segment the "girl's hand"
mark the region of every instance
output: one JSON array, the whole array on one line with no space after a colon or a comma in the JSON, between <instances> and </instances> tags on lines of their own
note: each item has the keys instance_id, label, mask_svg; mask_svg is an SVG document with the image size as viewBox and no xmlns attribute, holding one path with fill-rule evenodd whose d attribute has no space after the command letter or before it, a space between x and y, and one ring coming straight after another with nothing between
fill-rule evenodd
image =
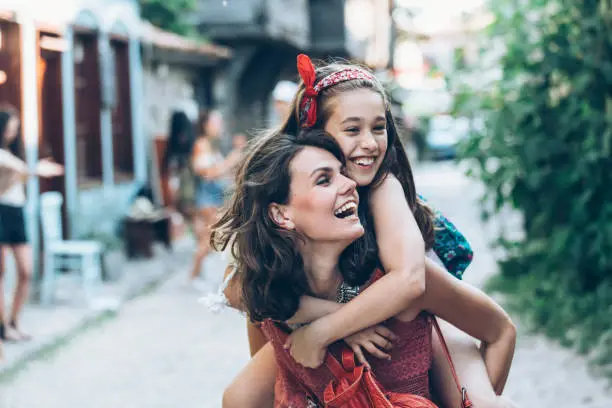
<instances>
[{"instance_id":1,"label":"girl's hand","mask_svg":"<svg viewBox=\"0 0 612 408\"><path fill-rule=\"evenodd\" d=\"M305 367L312 368L317 368L323 364L327 349L326 344L322 341L322 337L317 331L315 325L311 324L295 330L291 333L284 346L289 352L296 362Z\"/></svg>"},{"instance_id":2,"label":"girl's hand","mask_svg":"<svg viewBox=\"0 0 612 408\"><path fill-rule=\"evenodd\" d=\"M380 325L376 325L356 333L344 339L354 352L358 362L369 368L371 368L363 353L364 349L371 355L378 358L391 360L391 355L384 351L390 350L393 346L393 342L398 340L399 338L385 326Z\"/></svg>"}]
</instances>

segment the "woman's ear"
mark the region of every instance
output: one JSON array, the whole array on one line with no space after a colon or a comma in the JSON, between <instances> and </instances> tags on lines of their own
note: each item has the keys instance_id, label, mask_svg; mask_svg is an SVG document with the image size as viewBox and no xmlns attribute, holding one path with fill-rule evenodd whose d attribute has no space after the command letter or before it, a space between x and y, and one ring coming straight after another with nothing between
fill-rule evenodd
<instances>
[{"instance_id":1,"label":"woman's ear","mask_svg":"<svg viewBox=\"0 0 612 408\"><path fill-rule=\"evenodd\" d=\"M268 213L273 222L280 227L287 230L294 230L295 226L291 219L288 209L284 206L276 203L271 203L269 207Z\"/></svg>"}]
</instances>

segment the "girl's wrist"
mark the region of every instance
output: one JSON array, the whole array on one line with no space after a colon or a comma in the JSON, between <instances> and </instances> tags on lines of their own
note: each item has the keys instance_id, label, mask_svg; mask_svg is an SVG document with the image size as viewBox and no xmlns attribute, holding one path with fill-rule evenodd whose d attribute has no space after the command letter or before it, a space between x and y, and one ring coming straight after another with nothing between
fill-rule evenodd
<instances>
[{"instance_id":1,"label":"girl's wrist","mask_svg":"<svg viewBox=\"0 0 612 408\"><path fill-rule=\"evenodd\" d=\"M329 320L328 316L325 316L316 320L311 323L309 328L316 333L315 338L319 339L319 344L323 347L327 347L336 341L334 337L333 328L332 324Z\"/></svg>"}]
</instances>

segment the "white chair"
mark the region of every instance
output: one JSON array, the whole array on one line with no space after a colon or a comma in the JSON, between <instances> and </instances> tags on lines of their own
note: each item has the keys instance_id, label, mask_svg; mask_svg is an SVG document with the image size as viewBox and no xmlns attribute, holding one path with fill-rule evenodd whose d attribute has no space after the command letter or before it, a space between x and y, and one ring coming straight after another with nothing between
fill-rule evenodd
<instances>
[{"instance_id":1,"label":"white chair","mask_svg":"<svg viewBox=\"0 0 612 408\"><path fill-rule=\"evenodd\" d=\"M64 199L60 192L47 192L40 195L42 232L44 243L44 272L41 291L41 303L46 306L53 301L55 290L55 281L59 268L68 266L71 270L80 269L82 276L82 285L87 303L92 304L95 286L101 281L101 263L102 245L95 241L85 241L63 240L61 208Z\"/></svg>"}]
</instances>

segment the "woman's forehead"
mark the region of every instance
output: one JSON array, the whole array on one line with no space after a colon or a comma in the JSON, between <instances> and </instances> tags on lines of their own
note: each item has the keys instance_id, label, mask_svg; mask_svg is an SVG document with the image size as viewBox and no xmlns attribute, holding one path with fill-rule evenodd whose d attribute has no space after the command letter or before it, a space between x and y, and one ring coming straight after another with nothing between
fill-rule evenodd
<instances>
[{"instance_id":1,"label":"woman's forehead","mask_svg":"<svg viewBox=\"0 0 612 408\"><path fill-rule=\"evenodd\" d=\"M310 146L306 146L295 156L290 165L293 175L297 176L300 175L309 177L318 171L327 170L339 171L341 168L341 163L333 154L326 150L319 148Z\"/></svg>"}]
</instances>

